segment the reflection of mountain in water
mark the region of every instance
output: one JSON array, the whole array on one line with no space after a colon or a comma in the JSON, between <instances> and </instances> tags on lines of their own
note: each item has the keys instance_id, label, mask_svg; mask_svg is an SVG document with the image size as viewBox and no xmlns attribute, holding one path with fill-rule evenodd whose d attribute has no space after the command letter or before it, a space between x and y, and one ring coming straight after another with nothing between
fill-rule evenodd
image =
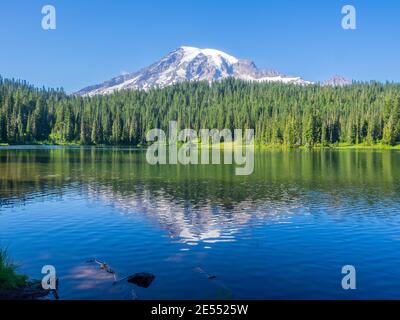
<instances>
[{"instance_id":1,"label":"reflection of mountain in water","mask_svg":"<svg viewBox=\"0 0 400 320\"><path fill-rule=\"evenodd\" d=\"M117 208L122 212L129 215L138 214L143 215L159 224L163 229L167 230L171 238L175 238L180 242L195 245L202 243L206 245L218 242L230 242L235 241L235 234L241 231L241 227L255 225L260 222L264 224L268 221L275 222L283 222L287 218L291 211L298 209L293 199L278 201L261 200L254 202L245 200L232 207L226 207L214 204L207 201L201 204L192 204L189 200L179 202L171 201L169 195L160 190L156 193L143 189L131 194L123 194L115 192L110 188L99 189L95 186L95 191L89 187L91 197L105 202Z\"/></svg>"},{"instance_id":2,"label":"reflection of mountain in water","mask_svg":"<svg viewBox=\"0 0 400 320\"><path fill-rule=\"evenodd\" d=\"M188 166L151 166L146 163L144 152L132 150L76 148L40 148L36 149L0 149L0 215L3 208L21 205L32 200L62 200L65 194L77 194L81 197L98 199L116 207L125 214L144 216L157 222L177 240L190 244L224 241L233 241L244 225L249 226L268 221L284 221L290 214L309 209L313 204L323 205L329 208L339 208L345 204L354 207L358 201L366 201L370 204L393 200L398 201L400 170L400 152L345 151L323 150L319 151L269 152L256 152L254 174L247 177L239 177L234 174L235 166L224 165Z\"/></svg>"}]
</instances>

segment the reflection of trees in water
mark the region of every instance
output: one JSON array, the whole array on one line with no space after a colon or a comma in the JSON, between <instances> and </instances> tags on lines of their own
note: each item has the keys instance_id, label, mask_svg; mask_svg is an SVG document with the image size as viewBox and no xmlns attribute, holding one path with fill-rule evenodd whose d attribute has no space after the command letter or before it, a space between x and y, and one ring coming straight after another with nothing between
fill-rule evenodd
<instances>
[{"instance_id":1,"label":"reflection of trees in water","mask_svg":"<svg viewBox=\"0 0 400 320\"><path fill-rule=\"evenodd\" d=\"M89 185L107 189L114 193L122 195L135 195L138 188L146 189L155 200L159 194L172 203L188 203L194 208L204 208L208 206L217 206L225 208L227 212L243 203L268 202L286 202L292 199L305 199L310 192L323 192L336 199L365 197L371 201L394 196L399 190L399 185L395 183L400 177L400 152L381 151L377 152L349 150L343 151L299 151L285 152L273 151L256 153L254 174L247 177L234 176L235 165L159 166L149 166L145 160L145 152L126 149L62 148L21 150L5 149L0 150L0 200L3 205L18 200L26 201L32 198L61 196L66 188L85 188Z\"/></svg>"},{"instance_id":2,"label":"reflection of trees in water","mask_svg":"<svg viewBox=\"0 0 400 320\"><path fill-rule=\"evenodd\" d=\"M128 150L96 149L57 149L33 150L0 150L0 207L23 205L26 201L63 198L64 194L75 192L111 204L126 214L139 214L155 221L168 231L171 237L187 243L211 243L217 241L234 241L234 235L245 225L256 224L260 221L284 221L291 213L306 210L315 203L333 208L348 207L352 201L367 200L371 205L384 199L393 199L398 202L399 187L395 182L399 175L400 153L390 152L326 151L262 152L255 154L255 173L247 177L234 176L235 166L220 165L192 166L151 166L146 163L144 152Z\"/></svg>"}]
</instances>

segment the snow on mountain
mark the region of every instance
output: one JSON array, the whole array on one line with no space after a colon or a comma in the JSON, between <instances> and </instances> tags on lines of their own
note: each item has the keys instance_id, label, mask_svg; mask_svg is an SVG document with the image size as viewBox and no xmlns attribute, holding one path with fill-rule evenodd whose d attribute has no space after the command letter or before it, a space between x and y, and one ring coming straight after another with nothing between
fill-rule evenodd
<instances>
[{"instance_id":1,"label":"snow on mountain","mask_svg":"<svg viewBox=\"0 0 400 320\"><path fill-rule=\"evenodd\" d=\"M341 76L337 75L335 75L330 79L322 83L322 84L326 86L341 87L345 86L353 84L352 83L352 81L345 78Z\"/></svg>"},{"instance_id":2,"label":"snow on mountain","mask_svg":"<svg viewBox=\"0 0 400 320\"><path fill-rule=\"evenodd\" d=\"M264 82L276 82L289 83L302 85L313 84L309 81L306 81L299 77L293 77L284 75L276 71L270 70L259 70L252 61L239 59L219 50L211 49L201 49L193 47L182 46L148 67L142 69L134 73L121 75L101 84L96 85L85 88L75 94L87 96L110 94L115 91L124 90L148 90L152 88L161 88L181 82L186 81L206 81L210 82L221 80L230 77L249 81Z\"/></svg>"}]
</instances>

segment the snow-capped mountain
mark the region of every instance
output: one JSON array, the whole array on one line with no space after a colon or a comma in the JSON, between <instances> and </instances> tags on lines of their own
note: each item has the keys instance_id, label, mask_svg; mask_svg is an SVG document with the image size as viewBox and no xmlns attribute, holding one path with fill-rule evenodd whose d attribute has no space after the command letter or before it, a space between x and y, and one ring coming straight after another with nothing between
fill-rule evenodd
<instances>
[{"instance_id":1,"label":"snow-capped mountain","mask_svg":"<svg viewBox=\"0 0 400 320\"><path fill-rule=\"evenodd\" d=\"M96 85L85 88L75 94L87 96L109 94L115 91L127 89L138 90L147 90L153 88L161 88L181 82L186 81L200 81L204 80L209 82L221 80L230 77L244 80L260 82L279 82L305 85L313 83L300 78L284 75L276 71L258 69L252 61L237 58L218 50L212 49L202 49L183 46L173 51L155 63L134 73L121 75L101 84Z\"/></svg>"},{"instance_id":2,"label":"snow-capped mountain","mask_svg":"<svg viewBox=\"0 0 400 320\"><path fill-rule=\"evenodd\" d=\"M330 79L322 83L326 86L341 87L351 85L353 82L341 76L337 75L335 75Z\"/></svg>"}]
</instances>

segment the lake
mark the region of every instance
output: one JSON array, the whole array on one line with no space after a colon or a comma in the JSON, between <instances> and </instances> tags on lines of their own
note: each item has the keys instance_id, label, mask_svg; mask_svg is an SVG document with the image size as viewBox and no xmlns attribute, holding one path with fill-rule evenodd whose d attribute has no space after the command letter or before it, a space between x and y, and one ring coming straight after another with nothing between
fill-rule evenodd
<instances>
[{"instance_id":1,"label":"lake","mask_svg":"<svg viewBox=\"0 0 400 320\"><path fill-rule=\"evenodd\" d=\"M147 164L144 150L116 148L26 147L0 147L0 243L20 266L19 271L37 279L42 279L41 269L45 265L52 265L57 269L60 299L361 299L400 299L400 151L346 150L332 150L256 151L254 173L249 176L235 176L235 165L172 165L152 166ZM150 272L157 277L147 290L123 281L114 284L113 276L87 260L95 258L107 262L116 272L119 279L137 272ZM353 265L357 271L357 290L343 290L341 284L344 265Z\"/></svg>"}]
</instances>

